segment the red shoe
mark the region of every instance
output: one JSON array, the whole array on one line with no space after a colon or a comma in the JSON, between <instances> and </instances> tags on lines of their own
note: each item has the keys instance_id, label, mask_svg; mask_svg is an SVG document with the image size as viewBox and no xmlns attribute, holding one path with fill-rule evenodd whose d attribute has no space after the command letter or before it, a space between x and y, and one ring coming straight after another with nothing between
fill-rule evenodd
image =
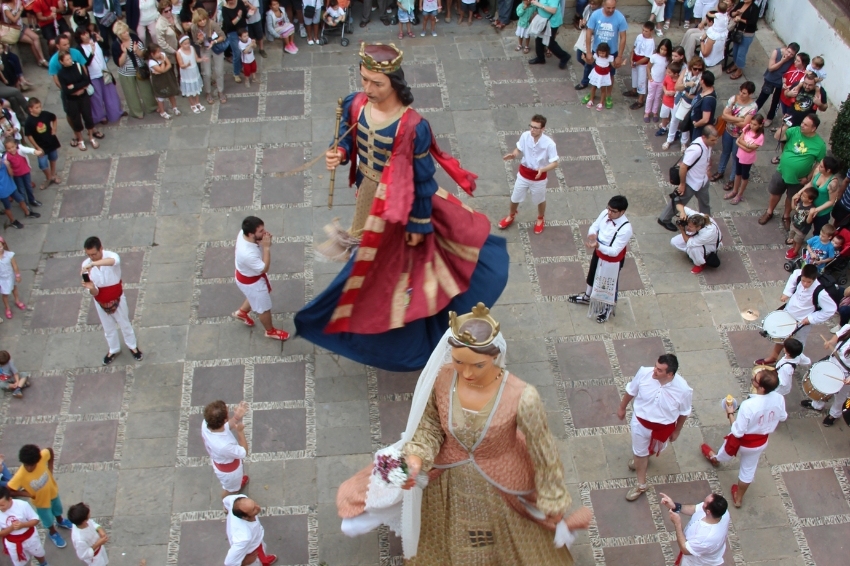
<instances>
[{"instance_id":1,"label":"red shoe","mask_svg":"<svg viewBox=\"0 0 850 566\"><path fill-rule=\"evenodd\" d=\"M264 566L269 566L273 564L277 561L278 557L275 555L265 555L265 558L260 560L261 564Z\"/></svg>"},{"instance_id":2,"label":"red shoe","mask_svg":"<svg viewBox=\"0 0 850 566\"><path fill-rule=\"evenodd\" d=\"M731 486L731 492L733 503L733 504L736 508L740 508L742 504L742 502L740 502L736 501L739 490L737 483Z\"/></svg>"},{"instance_id":3,"label":"red shoe","mask_svg":"<svg viewBox=\"0 0 850 566\"><path fill-rule=\"evenodd\" d=\"M542 216L538 216L537 221L535 224L534 229L534 233L537 234L541 234L544 230L544 217Z\"/></svg>"},{"instance_id":4,"label":"red shoe","mask_svg":"<svg viewBox=\"0 0 850 566\"><path fill-rule=\"evenodd\" d=\"M791 260L797 258L797 253L794 249L793 247L786 252L785 257L786 259Z\"/></svg>"},{"instance_id":5,"label":"red shoe","mask_svg":"<svg viewBox=\"0 0 850 566\"><path fill-rule=\"evenodd\" d=\"M233 317L241 321L249 327L253 327L255 323L251 317L244 311L240 309L231 314Z\"/></svg>"},{"instance_id":6,"label":"red shoe","mask_svg":"<svg viewBox=\"0 0 850 566\"><path fill-rule=\"evenodd\" d=\"M240 489L243 489L249 482L249 476L245 475L243 475L241 482Z\"/></svg>"},{"instance_id":7,"label":"red shoe","mask_svg":"<svg viewBox=\"0 0 850 566\"><path fill-rule=\"evenodd\" d=\"M506 229L513 224L516 214L511 214L499 221L498 226L501 229Z\"/></svg>"},{"instance_id":8,"label":"red shoe","mask_svg":"<svg viewBox=\"0 0 850 566\"><path fill-rule=\"evenodd\" d=\"M276 340L285 341L290 337L289 333L281 329L274 328L271 330L265 332L265 337Z\"/></svg>"},{"instance_id":9,"label":"red shoe","mask_svg":"<svg viewBox=\"0 0 850 566\"><path fill-rule=\"evenodd\" d=\"M699 274L700 273L704 270L704 266L696 266L696 265L692 268L691 273L695 274Z\"/></svg>"},{"instance_id":10,"label":"red shoe","mask_svg":"<svg viewBox=\"0 0 850 566\"><path fill-rule=\"evenodd\" d=\"M719 465L715 457L710 456L712 450L709 445L703 443L701 446L702 453L706 459L710 462L712 466L716 467Z\"/></svg>"}]
</instances>

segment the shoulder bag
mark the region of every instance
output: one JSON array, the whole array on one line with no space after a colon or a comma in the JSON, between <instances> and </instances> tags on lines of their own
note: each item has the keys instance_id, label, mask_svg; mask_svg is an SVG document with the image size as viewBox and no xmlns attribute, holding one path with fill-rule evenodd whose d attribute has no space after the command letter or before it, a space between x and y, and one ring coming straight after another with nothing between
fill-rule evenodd
<instances>
[{"instance_id":1,"label":"shoulder bag","mask_svg":"<svg viewBox=\"0 0 850 566\"><path fill-rule=\"evenodd\" d=\"M682 181L680 173L679 167L684 157L684 153L669 170L669 179L671 184L676 186L680 185ZM694 163L695 165L702 157L703 153L703 149L701 144L697 144L700 148L700 154L698 158ZM690 165L689 168L694 165Z\"/></svg>"},{"instance_id":2,"label":"shoulder bag","mask_svg":"<svg viewBox=\"0 0 850 566\"><path fill-rule=\"evenodd\" d=\"M136 71L136 79L140 81L145 81L150 79L151 72L147 65L140 66L139 62L134 53L132 49L135 45L131 45L130 51L128 51L128 55L132 58Z\"/></svg>"}]
</instances>

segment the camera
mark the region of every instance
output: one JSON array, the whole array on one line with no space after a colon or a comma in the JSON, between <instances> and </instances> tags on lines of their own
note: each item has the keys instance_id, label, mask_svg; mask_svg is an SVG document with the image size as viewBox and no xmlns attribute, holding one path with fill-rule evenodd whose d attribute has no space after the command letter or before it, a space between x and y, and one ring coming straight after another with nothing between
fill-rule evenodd
<instances>
[{"instance_id":1,"label":"camera","mask_svg":"<svg viewBox=\"0 0 850 566\"><path fill-rule=\"evenodd\" d=\"M673 205L680 204L681 202L682 197L677 190L674 190L668 195Z\"/></svg>"},{"instance_id":2,"label":"camera","mask_svg":"<svg viewBox=\"0 0 850 566\"><path fill-rule=\"evenodd\" d=\"M681 227L686 227L688 223L688 219L683 219L679 217L676 217L674 221L674 225Z\"/></svg>"}]
</instances>

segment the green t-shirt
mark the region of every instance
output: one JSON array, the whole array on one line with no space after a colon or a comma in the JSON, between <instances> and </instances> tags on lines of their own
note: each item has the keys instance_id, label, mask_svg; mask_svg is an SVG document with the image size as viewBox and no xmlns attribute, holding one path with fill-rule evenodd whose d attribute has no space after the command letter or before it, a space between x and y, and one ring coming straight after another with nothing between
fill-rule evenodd
<instances>
[{"instance_id":1,"label":"green t-shirt","mask_svg":"<svg viewBox=\"0 0 850 566\"><path fill-rule=\"evenodd\" d=\"M777 168L786 184L800 184L799 179L807 177L816 163L820 162L826 156L826 145L823 139L817 134L811 137L807 137L802 134L800 127L792 127L787 130L786 135L787 139L780 163Z\"/></svg>"}]
</instances>

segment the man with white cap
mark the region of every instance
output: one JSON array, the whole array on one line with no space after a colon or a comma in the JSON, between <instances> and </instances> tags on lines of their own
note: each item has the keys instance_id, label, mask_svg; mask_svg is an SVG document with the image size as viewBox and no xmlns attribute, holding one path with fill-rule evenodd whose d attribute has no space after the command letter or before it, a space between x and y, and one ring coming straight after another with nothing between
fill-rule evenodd
<instances>
[{"instance_id":1,"label":"man with white cap","mask_svg":"<svg viewBox=\"0 0 850 566\"><path fill-rule=\"evenodd\" d=\"M264 530L257 517L261 510L260 506L246 496L241 494L226 496L222 502L227 512L226 525L226 530L230 548L224 562L224 566L269 566L277 561L277 555L269 555L265 553L264 536Z\"/></svg>"}]
</instances>

